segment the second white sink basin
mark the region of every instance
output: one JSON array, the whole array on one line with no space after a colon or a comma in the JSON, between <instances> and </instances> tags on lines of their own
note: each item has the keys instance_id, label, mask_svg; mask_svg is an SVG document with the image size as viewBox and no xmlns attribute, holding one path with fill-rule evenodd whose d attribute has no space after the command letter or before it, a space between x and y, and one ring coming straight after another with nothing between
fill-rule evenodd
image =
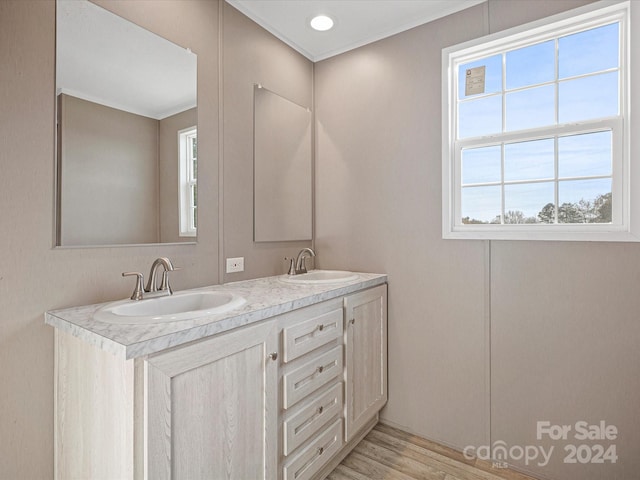
<instances>
[{"instance_id":1,"label":"second white sink basin","mask_svg":"<svg viewBox=\"0 0 640 480\"><path fill-rule=\"evenodd\" d=\"M297 284L321 284L344 283L355 280L360 276L356 273L346 271L324 270L313 270L303 274L291 275L286 275L280 278L283 282Z\"/></svg>"},{"instance_id":2,"label":"second white sink basin","mask_svg":"<svg viewBox=\"0 0 640 480\"><path fill-rule=\"evenodd\" d=\"M126 300L108 304L97 311L94 315L95 320L113 324L149 324L188 320L208 315L223 313L237 308L247 302L244 298L231 292L215 291L195 291L175 294L136 301L132 300Z\"/></svg>"}]
</instances>

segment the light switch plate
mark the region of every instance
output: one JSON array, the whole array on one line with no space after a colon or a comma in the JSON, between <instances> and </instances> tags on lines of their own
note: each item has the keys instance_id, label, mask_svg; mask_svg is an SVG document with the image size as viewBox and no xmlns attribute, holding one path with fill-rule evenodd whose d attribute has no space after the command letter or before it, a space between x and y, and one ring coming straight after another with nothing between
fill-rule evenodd
<instances>
[{"instance_id":1,"label":"light switch plate","mask_svg":"<svg viewBox=\"0 0 640 480\"><path fill-rule=\"evenodd\" d=\"M243 272L244 270L244 257L238 257L234 258L226 258L226 273L230 273Z\"/></svg>"}]
</instances>

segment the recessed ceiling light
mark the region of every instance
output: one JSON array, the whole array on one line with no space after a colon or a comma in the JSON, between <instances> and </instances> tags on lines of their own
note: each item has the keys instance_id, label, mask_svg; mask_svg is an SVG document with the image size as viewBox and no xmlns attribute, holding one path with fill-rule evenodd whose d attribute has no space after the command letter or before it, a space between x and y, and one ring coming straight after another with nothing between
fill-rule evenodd
<instances>
[{"instance_id":1,"label":"recessed ceiling light","mask_svg":"<svg viewBox=\"0 0 640 480\"><path fill-rule=\"evenodd\" d=\"M311 19L310 24L312 28L318 31L326 31L332 28L334 24L333 19L325 15L318 15Z\"/></svg>"}]
</instances>

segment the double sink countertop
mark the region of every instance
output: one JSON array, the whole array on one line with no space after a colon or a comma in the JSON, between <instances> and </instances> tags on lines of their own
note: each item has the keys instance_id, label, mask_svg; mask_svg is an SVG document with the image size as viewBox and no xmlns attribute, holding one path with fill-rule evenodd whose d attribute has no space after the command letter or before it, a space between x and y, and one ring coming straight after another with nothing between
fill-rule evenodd
<instances>
[{"instance_id":1,"label":"double sink countertop","mask_svg":"<svg viewBox=\"0 0 640 480\"><path fill-rule=\"evenodd\" d=\"M243 306L228 312L202 316L194 319L152 324L111 324L94 319L95 312L106 305L105 303L49 311L45 313L45 323L123 358L130 359L155 353L173 347L283 314L287 312L386 283L388 277L383 274L358 273L358 278L348 282L305 285L286 283L281 276L267 277L181 291L176 293L207 290L233 292L245 298L246 302Z\"/></svg>"}]
</instances>

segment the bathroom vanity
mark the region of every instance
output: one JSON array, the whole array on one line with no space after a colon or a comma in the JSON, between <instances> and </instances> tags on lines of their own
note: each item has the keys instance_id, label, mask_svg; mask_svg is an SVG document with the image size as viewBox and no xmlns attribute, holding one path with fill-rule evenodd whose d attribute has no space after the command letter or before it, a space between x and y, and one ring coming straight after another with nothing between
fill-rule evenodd
<instances>
[{"instance_id":1,"label":"bathroom vanity","mask_svg":"<svg viewBox=\"0 0 640 480\"><path fill-rule=\"evenodd\" d=\"M358 273L355 279L333 283L291 284L286 277L270 277L193 290L197 292L212 290L243 296L247 303L231 311L181 321L139 324L107 323L95 319L104 304L47 312L46 323L55 326L55 478L235 479L302 480L324 478L376 423L379 411L387 401L387 338L386 275Z\"/></svg>"}]
</instances>

